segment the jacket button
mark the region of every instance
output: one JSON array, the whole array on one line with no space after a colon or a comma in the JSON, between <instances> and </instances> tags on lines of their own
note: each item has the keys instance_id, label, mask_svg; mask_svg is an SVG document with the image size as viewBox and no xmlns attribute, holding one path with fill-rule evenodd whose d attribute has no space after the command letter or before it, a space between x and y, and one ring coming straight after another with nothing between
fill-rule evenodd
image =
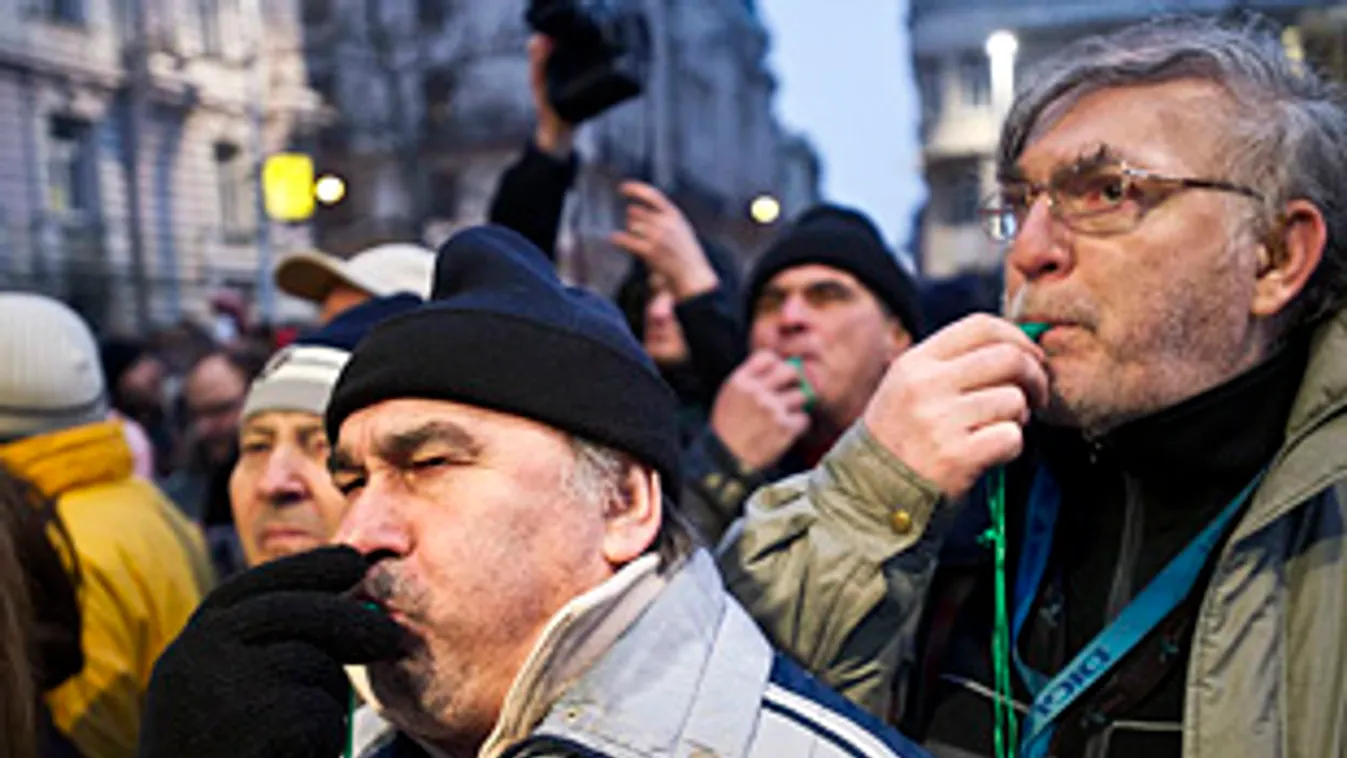
<instances>
[{"instance_id":1,"label":"jacket button","mask_svg":"<svg viewBox=\"0 0 1347 758\"><path fill-rule=\"evenodd\" d=\"M910 512L904 509L898 509L891 514L891 525L896 534L903 535L910 533L913 527L913 518Z\"/></svg>"}]
</instances>

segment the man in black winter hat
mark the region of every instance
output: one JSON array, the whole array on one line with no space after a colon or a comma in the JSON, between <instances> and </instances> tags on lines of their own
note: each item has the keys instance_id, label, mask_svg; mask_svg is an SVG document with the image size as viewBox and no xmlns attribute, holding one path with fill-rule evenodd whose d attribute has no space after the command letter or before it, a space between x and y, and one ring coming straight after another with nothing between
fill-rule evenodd
<instances>
[{"instance_id":1,"label":"man in black winter hat","mask_svg":"<svg viewBox=\"0 0 1347 758\"><path fill-rule=\"evenodd\" d=\"M861 414L891 361L921 336L923 326L916 283L885 244L872 221L853 209L821 204L803 212L758 261L749 278L746 294L751 355L725 382L713 406L709 428L690 447L684 459L687 477L684 504L700 532L717 538L739 514L748 495L761 484L811 467Z\"/></svg>"},{"instance_id":2,"label":"man in black winter hat","mask_svg":"<svg viewBox=\"0 0 1347 758\"><path fill-rule=\"evenodd\" d=\"M662 482L679 480L675 397L611 303L561 284L546 259L524 237L500 227L482 227L457 234L440 251L432 303L379 324L356 348L327 405L326 424L335 447L330 468L350 507L332 547L263 566L214 594L156 670L144 758L279 755L330 758L340 749L349 694L339 663L366 663L374 705L397 729L363 755L385 757L539 755L895 756L923 754L782 659L726 593L709 554L695 546L662 493Z\"/></svg>"}]
</instances>

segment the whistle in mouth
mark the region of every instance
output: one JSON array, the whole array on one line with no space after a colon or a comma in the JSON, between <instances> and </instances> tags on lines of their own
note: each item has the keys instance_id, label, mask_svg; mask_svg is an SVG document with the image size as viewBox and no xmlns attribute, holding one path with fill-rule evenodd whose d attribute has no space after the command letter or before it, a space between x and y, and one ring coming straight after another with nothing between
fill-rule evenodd
<instances>
[{"instance_id":1,"label":"whistle in mouth","mask_svg":"<svg viewBox=\"0 0 1347 758\"><path fill-rule=\"evenodd\" d=\"M1027 322L1018 325L1021 330L1033 341L1037 342L1042 335L1050 328L1050 324L1039 322Z\"/></svg>"},{"instance_id":2,"label":"whistle in mouth","mask_svg":"<svg viewBox=\"0 0 1347 758\"><path fill-rule=\"evenodd\" d=\"M804 371L801 358L797 357L787 359L787 363L791 365L795 370L799 380L799 387L806 399L804 407L804 411L810 411L814 406L817 396Z\"/></svg>"}]
</instances>

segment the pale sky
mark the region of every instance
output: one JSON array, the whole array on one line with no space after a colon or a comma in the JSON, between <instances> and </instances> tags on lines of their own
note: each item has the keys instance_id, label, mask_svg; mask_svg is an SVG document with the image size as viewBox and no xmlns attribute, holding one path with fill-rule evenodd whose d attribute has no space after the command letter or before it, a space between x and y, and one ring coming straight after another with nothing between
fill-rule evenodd
<instances>
[{"instance_id":1,"label":"pale sky","mask_svg":"<svg viewBox=\"0 0 1347 758\"><path fill-rule=\"evenodd\" d=\"M775 109L788 128L804 133L813 143L823 162L822 190L826 200L856 207L873 217L893 245L902 250L908 241L912 216L926 193L921 179L917 135L919 108L912 74L906 27L907 0L757 0L761 14L773 35L770 64L780 83Z\"/></svg>"}]
</instances>

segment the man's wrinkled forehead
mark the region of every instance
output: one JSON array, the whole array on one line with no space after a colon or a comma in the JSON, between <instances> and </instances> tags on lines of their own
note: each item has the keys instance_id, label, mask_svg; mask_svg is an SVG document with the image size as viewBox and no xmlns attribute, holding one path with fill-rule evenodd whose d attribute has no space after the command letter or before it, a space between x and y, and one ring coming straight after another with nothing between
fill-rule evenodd
<instances>
[{"instance_id":1,"label":"man's wrinkled forehead","mask_svg":"<svg viewBox=\"0 0 1347 758\"><path fill-rule=\"evenodd\" d=\"M1210 171L1217 155L1224 147L1220 125L1233 102L1226 90L1210 80L1178 79L1154 84L1117 86L1064 93L1041 111L1011 167L1006 165L1004 173L1040 181L1055 171L1103 152L1139 168L1176 173L1204 173Z\"/></svg>"},{"instance_id":2,"label":"man's wrinkled forehead","mask_svg":"<svg viewBox=\"0 0 1347 758\"><path fill-rule=\"evenodd\" d=\"M445 401L410 399L390 399L364 408L350 415L342 424L335 447L344 456L350 458L373 456L383 456L389 452L390 443L398 441L400 448L409 446L401 443L421 442L443 438L465 445L475 444L473 435L468 431L472 426L471 420L455 410L468 407Z\"/></svg>"}]
</instances>

